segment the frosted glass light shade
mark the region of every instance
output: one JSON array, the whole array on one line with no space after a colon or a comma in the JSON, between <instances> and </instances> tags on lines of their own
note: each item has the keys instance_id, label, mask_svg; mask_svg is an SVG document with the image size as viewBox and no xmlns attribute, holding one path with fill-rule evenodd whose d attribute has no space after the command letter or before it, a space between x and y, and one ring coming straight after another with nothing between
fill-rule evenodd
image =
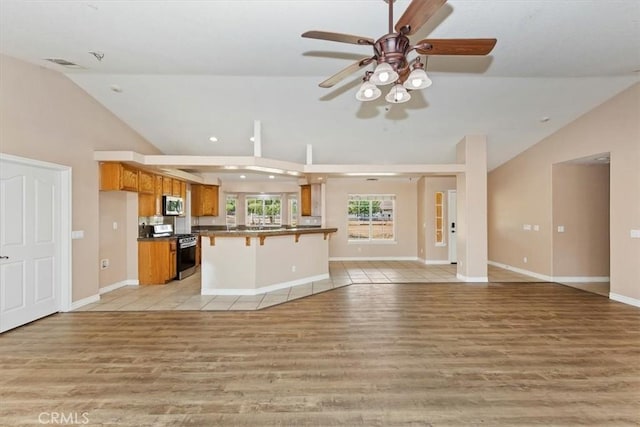
<instances>
[{"instance_id":1,"label":"frosted glass light shade","mask_svg":"<svg viewBox=\"0 0 640 427\"><path fill-rule=\"evenodd\" d=\"M432 83L431 79L427 75L423 68L415 68L409 75L403 84L406 89L414 90L423 89L429 87Z\"/></svg>"},{"instance_id":2,"label":"frosted glass light shade","mask_svg":"<svg viewBox=\"0 0 640 427\"><path fill-rule=\"evenodd\" d=\"M397 80L399 76L397 72L387 63L381 62L383 63L378 64L370 78L370 81L376 85L385 85L393 83Z\"/></svg>"},{"instance_id":3,"label":"frosted glass light shade","mask_svg":"<svg viewBox=\"0 0 640 427\"><path fill-rule=\"evenodd\" d=\"M396 104L405 102L410 101L411 97L404 86L400 84L395 84L391 89L385 98L388 102Z\"/></svg>"},{"instance_id":4,"label":"frosted glass light shade","mask_svg":"<svg viewBox=\"0 0 640 427\"><path fill-rule=\"evenodd\" d=\"M381 96L381 90L374 84L369 81L365 81L360 87L356 95L356 99L360 101L369 101L374 100Z\"/></svg>"}]
</instances>

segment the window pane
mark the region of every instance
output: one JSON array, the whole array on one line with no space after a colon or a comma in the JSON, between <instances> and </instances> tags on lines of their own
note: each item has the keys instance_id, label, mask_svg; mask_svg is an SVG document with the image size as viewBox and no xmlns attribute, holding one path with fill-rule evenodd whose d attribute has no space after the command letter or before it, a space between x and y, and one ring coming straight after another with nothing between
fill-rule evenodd
<instances>
[{"instance_id":1,"label":"window pane","mask_svg":"<svg viewBox=\"0 0 640 427\"><path fill-rule=\"evenodd\" d=\"M348 204L348 236L349 240L394 240L394 204L395 196L389 195L358 195L349 195Z\"/></svg>"}]
</instances>

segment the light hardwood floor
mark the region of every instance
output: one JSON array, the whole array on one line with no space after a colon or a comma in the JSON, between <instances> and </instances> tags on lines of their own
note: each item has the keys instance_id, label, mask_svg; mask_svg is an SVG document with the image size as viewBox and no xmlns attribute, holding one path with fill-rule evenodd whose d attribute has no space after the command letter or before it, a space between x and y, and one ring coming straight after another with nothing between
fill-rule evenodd
<instances>
[{"instance_id":1,"label":"light hardwood floor","mask_svg":"<svg viewBox=\"0 0 640 427\"><path fill-rule=\"evenodd\" d=\"M640 425L640 309L553 283L462 284L377 283L355 284L258 311L205 312L201 311L79 312L55 315L0 335L0 425L40 425L37 417L53 413L85 415L91 426L489 426L572 425L617 426Z\"/></svg>"}]
</instances>

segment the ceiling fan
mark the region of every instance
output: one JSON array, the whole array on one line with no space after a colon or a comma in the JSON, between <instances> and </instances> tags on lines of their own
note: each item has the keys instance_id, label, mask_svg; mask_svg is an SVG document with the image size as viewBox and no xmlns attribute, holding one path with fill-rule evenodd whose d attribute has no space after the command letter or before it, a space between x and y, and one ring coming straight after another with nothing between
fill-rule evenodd
<instances>
[{"instance_id":1,"label":"ceiling fan","mask_svg":"<svg viewBox=\"0 0 640 427\"><path fill-rule=\"evenodd\" d=\"M366 71L363 82L355 97L362 101L374 100L382 94L378 86L395 83L385 100L392 103L403 103L410 99L409 90L424 89L432 84L425 71L419 55L488 55L498 41L494 39L423 39L412 46L408 37L417 32L448 0L413 0L394 27L393 22L393 4L396 0L384 0L388 5L389 32L376 40L370 38L347 34L321 31L308 31L302 34L302 37L354 44L373 46L373 56L363 58L318 84L324 88L330 88L351 74L372 63L376 64L374 71ZM419 54L416 58L410 60L407 55L413 51Z\"/></svg>"}]
</instances>

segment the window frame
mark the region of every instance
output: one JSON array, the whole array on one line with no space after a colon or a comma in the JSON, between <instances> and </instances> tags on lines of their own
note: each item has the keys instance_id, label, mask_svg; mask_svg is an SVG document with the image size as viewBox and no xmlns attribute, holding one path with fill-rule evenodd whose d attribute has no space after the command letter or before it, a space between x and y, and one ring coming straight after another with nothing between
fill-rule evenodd
<instances>
[{"instance_id":1,"label":"window frame","mask_svg":"<svg viewBox=\"0 0 640 427\"><path fill-rule=\"evenodd\" d=\"M396 221L397 214L396 203L397 198L395 194L379 194L349 193L347 197L347 236L348 244L397 244ZM368 206L368 213L364 216L367 227L367 237L360 238L352 237L351 228L353 224L351 223L353 214L349 212L352 210L352 203L356 201L359 202L367 202ZM375 225L380 223L377 221L391 222L390 237L384 238L376 238ZM379 208L381 212L374 212L374 202L380 202ZM355 214L356 218L361 218L360 216L360 206ZM387 221L384 211L391 211ZM391 207L381 208L380 206L390 203ZM380 214L383 219L376 219L376 214Z\"/></svg>"}]
</instances>

